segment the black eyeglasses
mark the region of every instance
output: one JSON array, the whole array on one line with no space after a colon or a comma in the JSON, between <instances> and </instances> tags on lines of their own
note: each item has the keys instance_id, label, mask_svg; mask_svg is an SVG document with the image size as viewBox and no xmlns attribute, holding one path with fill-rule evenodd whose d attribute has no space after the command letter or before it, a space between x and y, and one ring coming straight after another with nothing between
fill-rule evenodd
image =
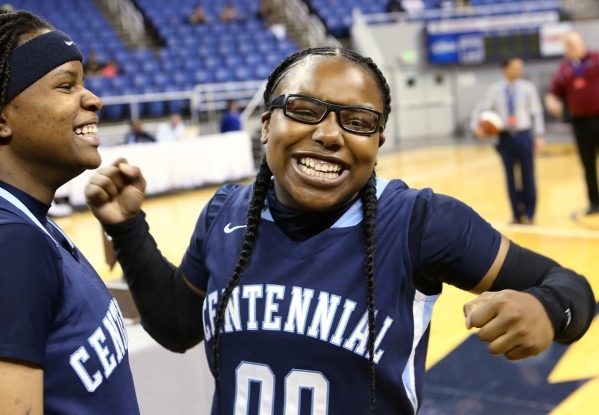
<instances>
[{"instance_id":1,"label":"black eyeglasses","mask_svg":"<svg viewBox=\"0 0 599 415\"><path fill-rule=\"evenodd\" d=\"M284 94L271 101L270 105L270 109L277 107L282 108L285 116L294 120L307 124L319 124L331 111L335 112L339 124L343 130L356 134L367 135L377 132L382 117L381 113L374 110L360 107L346 106L336 105L307 96L299 94Z\"/></svg>"}]
</instances>

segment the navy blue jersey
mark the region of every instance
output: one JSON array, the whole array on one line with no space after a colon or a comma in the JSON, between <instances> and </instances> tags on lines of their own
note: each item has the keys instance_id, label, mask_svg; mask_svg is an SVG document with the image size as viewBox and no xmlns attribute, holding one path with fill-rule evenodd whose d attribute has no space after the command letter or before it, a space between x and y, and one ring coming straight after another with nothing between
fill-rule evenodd
<instances>
[{"instance_id":1,"label":"navy blue jersey","mask_svg":"<svg viewBox=\"0 0 599 415\"><path fill-rule=\"evenodd\" d=\"M48 223L45 217L38 216L44 205L22 192L3 184L0 188L0 322L0 358L9 358L33 363L42 366L44 371L44 413L56 415L87 414L117 414L121 415L140 414L128 360L128 345L126 332L118 306L93 268L56 225Z\"/></svg>"},{"instance_id":2,"label":"navy blue jersey","mask_svg":"<svg viewBox=\"0 0 599 415\"><path fill-rule=\"evenodd\" d=\"M233 293L225 317L221 341L221 411L225 414L293 414L306 413L317 414L370 413L367 306L361 200L357 200L331 227L304 241L292 241L275 223L268 208L264 210L250 262ZM490 267L499 247L499 234L469 208L451 198L435 198L430 191L410 190L403 182L378 179L375 259L376 311L375 365L377 414L414 414L420 405L432 308L441 290L440 282L447 280L465 288L474 288ZM212 344L217 303L238 258L251 195L251 186L241 186L233 191L215 213L210 203L200 218L182 265L183 274L198 288L207 292L203 313L207 356L212 369ZM417 215L415 220L412 214L423 194L427 202L420 216L440 216L433 211L440 200L452 210L444 213L452 230L439 232L436 225ZM420 221L418 232L420 250L410 250L410 222ZM465 266L464 256L475 255L471 268ZM441 271L436 273L426 272L435 262ZM442 276L437 280L422 277L430 274Z\"/></svg>"}]
</instances>

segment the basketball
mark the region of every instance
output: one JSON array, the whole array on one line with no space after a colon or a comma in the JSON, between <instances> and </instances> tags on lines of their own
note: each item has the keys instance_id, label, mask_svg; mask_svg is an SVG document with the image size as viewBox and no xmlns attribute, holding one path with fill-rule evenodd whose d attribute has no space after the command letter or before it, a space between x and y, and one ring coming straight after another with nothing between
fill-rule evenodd
<instances>
[{"instance_id":1,"label":"basketball","mask_svg":"<svg viewBox=\"0 0 599 415\"><path fill-rule=\"evenodd\" d=\"M478 126L489 136L494 136L499 134L504 128L504 124L500 116L496 112L490 111L485 111L480 114L479 119Z\"/></svg>"}]
</instances>

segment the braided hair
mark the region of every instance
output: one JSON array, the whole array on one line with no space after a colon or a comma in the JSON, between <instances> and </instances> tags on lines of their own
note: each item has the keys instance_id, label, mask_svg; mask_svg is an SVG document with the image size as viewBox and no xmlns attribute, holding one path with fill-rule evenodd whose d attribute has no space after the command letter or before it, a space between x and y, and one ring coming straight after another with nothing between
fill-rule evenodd
<instances>
[{"instance_id":1,"label":"braided hair","mask_svg":"<svg viewBox=\"0 0 599 415\"><path fill-rule=\"evenodd\" d=\"M45 29L50 30L56 29L52 25L40 18L26 11L22 10L14 12L3 9L0 9L0 112L6 103L6 97L9 80L9 57L13 50L21 44L23 35L34 33Z\"/></svg>"},{"instance_id":2,"label":"braided hair","mask_svg":"<svg viewBox=\"0 0 599 415\"><path fill-rule=\"evenodd\" d=\"M241 252L230 278L224 290L216 311L213 343L214 369L217 397L220 401L220 330L230 298L244 270L249 262L253 246L257 236L258 227L267 194L271 184L272 173L267 163L266 157L263 157L256 180L253 186L253 193L248 214L247 227L243 236ZM371 415L375 413L376 400L375 395L375 373L374 354L376 333L375 328L375 293L374 272L375 222L377 208L376 187L376 176L374 170L367 182L360 192L364 218L362 222L365 248L365 268L367 287L368 321L369 334L368 345L371 409ZM339 49L328 47L301 50L285 58L273 71L267 81L264 94L264 105L268 109L276 88L289 72L300 62L307 57L318 56L347 60L367 68L378 86L384 106L383 111L384 118L381 124L383 128L391 111L391 102L390 89L383 74L372 60L346 49Z\"/></svg>"}]
</instances>

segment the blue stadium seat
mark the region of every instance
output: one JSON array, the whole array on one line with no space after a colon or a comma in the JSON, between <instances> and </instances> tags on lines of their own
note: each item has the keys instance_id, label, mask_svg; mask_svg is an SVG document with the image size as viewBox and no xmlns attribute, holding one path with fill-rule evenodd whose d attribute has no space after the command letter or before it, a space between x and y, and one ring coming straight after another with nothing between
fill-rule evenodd
<instances>
[{"instance_id":1,"label":"blue stadium seat","mask_svg":"<svg viewBox=\"0 0 599 415\"><path fill-rule=\"evenodd\" d=\"M212 78L210 72L207 71L203 69L199 69L194 72L194 82L197 84L206 84L211 82Z\"/></svg>"},{"instance_id":2,"label":"blue stadium seat","mask_svg":"<svg viewBox=\"0 0 599 415\"><path fill-rule=\"evenodd\" d=\"M234 76L235 80L240 81L245 81L250 80L254 78L254 74L248 69L244 67L239 67L235 69L234 70Z\"/></svg>"},{"instance_id":3,"label":"blue stadium seat","mask_svg":"<svg viewBox=\"0 0 599 415\"><path fill-rule=\"evenodd\" d=\"M218 68L214 73L214 80L219 83L226 82L230 82L234 81L234 75L232 70L223 68Z\"/></svg>"},{"instance_id":4,"label":"blue stadium seat","mask_svg":"<svg viewBox=\"0 0 599 415\"><path fill-rule=\"evenodd\" d=\"M274 68L267 65L260 65L254 68L254 78L257 79L267 79L270 74Z\"/></svg>"}]
</instances>

